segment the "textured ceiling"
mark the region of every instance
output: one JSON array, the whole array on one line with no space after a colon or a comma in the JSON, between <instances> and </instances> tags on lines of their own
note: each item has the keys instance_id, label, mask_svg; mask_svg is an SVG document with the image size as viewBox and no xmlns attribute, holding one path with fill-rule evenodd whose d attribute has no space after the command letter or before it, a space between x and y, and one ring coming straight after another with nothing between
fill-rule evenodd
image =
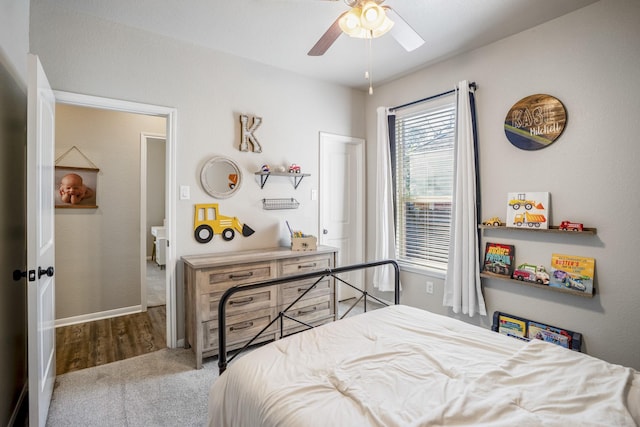
<instances>
[{"instance_id":1,"label":"textured ceiling","mask_svg":"<svg viewBox=\"0 0 640 427\"><path fill-rule=\"evenodd\" d=\"M343 1L318 0L102 0L34 0L54 5L208 48L229 53L308 76L364 90L368 85L363 75L368 63L365 41L342 34L323 56L313 57L307 56L307 52L340 14L348 9ZM378 84L460 53L474 49L517 33L595 2L595 0L386 0L385 4L391 7L420 34L426 42L416 50L408 53L389 35L373 40L372 75Z\"/></svg>"}]
</instances>

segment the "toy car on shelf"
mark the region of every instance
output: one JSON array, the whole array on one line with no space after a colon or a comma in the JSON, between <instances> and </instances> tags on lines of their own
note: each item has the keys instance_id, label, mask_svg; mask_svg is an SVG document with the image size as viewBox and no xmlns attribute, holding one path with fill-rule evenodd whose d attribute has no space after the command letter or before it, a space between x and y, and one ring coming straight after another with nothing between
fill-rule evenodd
<instances>
[{"instance_id":1,"label":"toy car on shelf","mask_svg":"<svg viewBox=\"0 0 640 427\"><path fill-rule=\"evenodd\" d=\"M583 224L581 223L576 223L568 221L562 221L559 226L560 231L561 230L570 231L583 231L584 229Z\"/></svg>"},{"instance_id":2,"label":"toy car on shelf","mask_svg":"<svg viewBox=\"0 0 640 427\"><path fill-rule=\"evenodd\" d=\"M300 173L301 171L301 169L299 165L295 164L291 164L288 169L289 173Z\"/></svg>"},{"instance_id":3,"label":"toy car on shelf","mask_svg":"<svg viewBox=\"0 0 640 427\"><path fill-rule=\"evenodd\" d=\"M526 264L520 264L514 272L512 278L517 280L524 281L534 282L545 285L549 285L549 275L546 270L544 266L540 265L537 266L524 263Z\"/></svg>"},{"instance_id":4,"label":"toy car on shelf","mask_svg":"<svg viewBox=\"0 0 640 427\"><path fill-rule=\"evenodd\" d=\"M482 222L483 225L492 226L503 226L505 225L503 221L498 217L492 217Z\"/></svg>"}]
</instances>

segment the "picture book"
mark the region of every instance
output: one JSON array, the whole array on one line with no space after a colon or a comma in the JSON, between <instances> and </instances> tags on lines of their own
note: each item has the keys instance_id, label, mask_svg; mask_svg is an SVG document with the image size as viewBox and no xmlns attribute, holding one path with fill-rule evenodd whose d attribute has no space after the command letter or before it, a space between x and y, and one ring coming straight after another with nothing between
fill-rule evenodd
<instances>
[{"instance_id":1,"label":"picture book","mask_svg":"<svg viewBox=\"0 0 640 427\"><path fill-rule=\"evenodd\" d=\"M493 315L492 331L525 341L536 339L542 340L554 344L576 351L580 352L582 344L582 334L518 316L496 311Z\"/></svg>"},{"instance_id":2,"label":"picture book","mask_svg":"<svg viewBox=\"0 0 640 427\"><path fill-rule=\"evenodd\" d=\"M565 330L531 321L528 321L528 339L538 339L555 344L559 345L566 348L571 348L571 335Z\"/></svg>"},{"instance_id":3,"label":"picture book","mask_svg":"<svg viewBox=\"0 0 640 427\"><path fill-rule=\"evenodd\" d=\"M551 270L549 286L560 288L571 289L589 294L593 294L593 283L595 268L595 259L587 257L568 255L556 254L552 254L551 261Z\"/></svg>"},{"instance_id":4,"label":"picture book","mask_svg":"<svg viewBox=\"0 0 640 427\"><path fill-rule=\"evenodd\" d=\"M527 326L524 320L519 319L502 315L499 318L499 325L498 332L505 335L521 338L527 338Z\"/></svg>"},{"instance_id":5,"label":"picture book","mask_svg":"<svg viewBox=\"0 0 640 427\"><path fill-rule=\"evenodd\" d=\"M482 270L485 273L502 276L511 277L514 271L515 255L515 246L506 244L487 242L485 252L484 262Z\"/></svg>"},{"instance_id":6,"label":"picture book","mask_svg":"<svg viewBox=\"0 0 640 427\"><path fill-rule=\"evenodd\" d=\"M526 228L549 229L549 207L550 193L546 192L515 192L513 193L508 193L507 202L506 227Z\"/></svg>"}]
</instances>

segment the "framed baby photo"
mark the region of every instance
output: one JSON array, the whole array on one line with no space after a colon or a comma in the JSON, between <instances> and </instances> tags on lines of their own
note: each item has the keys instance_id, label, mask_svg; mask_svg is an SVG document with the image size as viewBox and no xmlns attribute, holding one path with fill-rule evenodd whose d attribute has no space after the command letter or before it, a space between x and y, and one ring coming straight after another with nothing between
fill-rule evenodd
<instances>
[{"instance_id":1,"label":"framed baby photo","mask_svg":"<svg viewBox=\"0 0 640 427\"><path fill-rule=\"evenodd\" d=\"M54 180L54 199L56 208L84 209L97 208L97 176L100 169L88 168L82 168L62 166L56 166Z\"/></svg>"}]
</instances>

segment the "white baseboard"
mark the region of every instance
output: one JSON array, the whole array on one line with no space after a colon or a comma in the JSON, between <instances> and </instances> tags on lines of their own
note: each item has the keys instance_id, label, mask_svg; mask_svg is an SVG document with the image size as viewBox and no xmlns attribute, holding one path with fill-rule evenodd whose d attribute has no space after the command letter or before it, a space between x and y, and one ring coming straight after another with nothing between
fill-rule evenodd
<instances>
[{"instance_id":1,"label":"white baseboard","mask_svg":"<svg viewBox=\"0 0 640 427\"><path fill-rule=\"evenodd\" d=\"M126 307L117 309L83 315L60 319L55 320L55 327L69 326L70 325L111 318L126 315L138 313L142 312L142 308L141 304L136 306Z\"/></svg>"}]
</instances>

